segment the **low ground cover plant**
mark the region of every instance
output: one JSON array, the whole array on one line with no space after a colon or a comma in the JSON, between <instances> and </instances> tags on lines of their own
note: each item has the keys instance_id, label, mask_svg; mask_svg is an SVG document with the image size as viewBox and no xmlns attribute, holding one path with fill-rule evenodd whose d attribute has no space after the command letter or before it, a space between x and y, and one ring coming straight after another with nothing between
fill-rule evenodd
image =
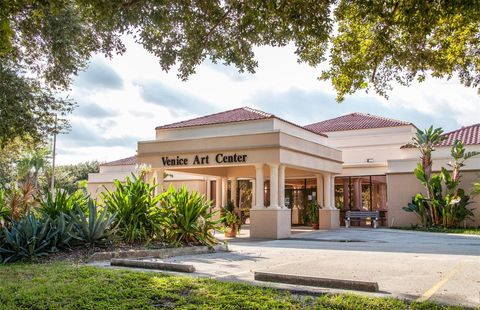
<instances>
[{"instance_id":1,"label":"low ground cover plant","mask_svg":"<svg viewBox=\"0 0 480 310\"><path fill-rule=\"evenodd\" d=\"M163 274L128 271L82 266L74 266L63 263L47 264L26 264L0 265L0 292L1 308L8 309L86 309L346 309L396 310L413 309L427 309L431 310L450 309L463 309L460 307L444 306L428 302L412 302L391 298L372 298L355 295L326 295L318 297L302 297L293 295L287 292L244 284L186 277L168 276Z\"/></svg>"}]
</instances>

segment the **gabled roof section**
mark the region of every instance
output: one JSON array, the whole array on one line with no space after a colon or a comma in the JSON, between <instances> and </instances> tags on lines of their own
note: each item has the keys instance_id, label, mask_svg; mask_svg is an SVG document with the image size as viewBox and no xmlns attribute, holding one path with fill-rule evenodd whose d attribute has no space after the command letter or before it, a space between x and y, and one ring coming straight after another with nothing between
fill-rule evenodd
<instances>
[{"instance_id":1,"label":"gabled roof section","mask_svg":"<svg viewBox=\"0 0 480 310\"><path fill-rule=\"evenodd\" d=\"M185 128L190 127L210 125L232 123L239 122L274 118L282 121L297 127L325 137L327 136L323 133L314 131L278 117L272 114L248 107L239 108L218 113L200 117L188 120L156 127L156 129L166 129Z\"/></svg>"},{"instance_id":2,"label":"gabled roof section","mask_svg":"<svg viewBox=\"0 0 480 310\"><path fill-rule=\"evenodd\" d=\"M323 121L305 126L305 128L318 133L325 133L337 131L344 131L364 129L368 129L392 127L413 125L412 123L369 114L359 113L352 113L346 115Z\"/></svg>"},{"instance_id":3,"label":"gabled roof section","mask_svg":"<svg viewBox=\"0 0 480 310\"><path fill-rule=\"evenodd\" d=\"M445 133L446 139L437 146L451 146L456 140L460 140L466 145L476 145L480 144L480 123L468 126L449 132Z\"/></svg>"},{"instance_id":4,"label":"gabled roof section","mask_svg":"<svg viewBox=\"0 0 480 310\"><path fill-rule=\"evenodd\" d=\"M175 123L165 125L156 127L156 129L166 129L179 128L199 126L237 122L255 120L266 119L276 117L272 114L269 114L258 110L247 107L244 107L209 115Z\"/></svg>"},{"instance_id":5,"label":"gabled roof section","mask_svg":"<svg viewBox=\"0 0 480 310\"><path fill-rule=\"evenodd\" d=\"M131 156L133 157L129 157L117 160L114 161L101 164L100 166L114 166L129 165L133 165L137 164L137 160L136 156Z\"/></svg>"}]
</instances>

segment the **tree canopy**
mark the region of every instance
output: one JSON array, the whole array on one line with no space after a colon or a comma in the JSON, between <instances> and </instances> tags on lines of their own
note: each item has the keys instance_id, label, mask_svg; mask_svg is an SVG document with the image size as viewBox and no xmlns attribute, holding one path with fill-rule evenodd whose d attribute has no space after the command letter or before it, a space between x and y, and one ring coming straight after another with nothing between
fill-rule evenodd
<instances>
[{"instance_id":1,"label":"tree canopy","mask_svg":"<svg viewBox=\"0 0 480 310\"><path fill-rule=\"evenodd\" d=\"M478 1L358 0L280 0L275 1L243 0L209 1L135 0L108 1L92 0L54 0L46 1L24 0L6 0L0 4L0 75L9 77L0 83L1 144L23 135L39 138L51 131L51 113L68 113L71 107L67 102L54 95L56 91L68 88L73 75L84 68L93 53L111 55L125 52L124 35L132 35L138 43L157 57L162 68L167 71L177 64L180 78L187 79L204 60L208 59L237 67L239 71L254 72L257 65L253 47L262 45L283 46L292 42L299 61L315 66L329 60L325 71L319 73L321 79L330 80L337 93L338 102L360 89L372 89L385 97L396 82L406 86L417 80L422 81L428 76L448 78L457 76L466 87L478 87L480 80L480 5ZM48 124L44 126L19 127L26 115L36 120L35 124ZM18 97L13 91L21 83L26 95Z\"/></svg>"}]
</instances>

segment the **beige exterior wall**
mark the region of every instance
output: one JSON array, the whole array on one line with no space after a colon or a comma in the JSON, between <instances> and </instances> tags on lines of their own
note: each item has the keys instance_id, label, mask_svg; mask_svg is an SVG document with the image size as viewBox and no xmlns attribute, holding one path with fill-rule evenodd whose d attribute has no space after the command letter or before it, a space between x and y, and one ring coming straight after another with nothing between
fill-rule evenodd
<instances>
[{"instance_id":1,"label":"beige exterior wall","mask_svg":"<svg viewBox=\"0 0 480 310\"><path fill-rule=\"evenodd\" d=\"M164 183L164 188L167 189L170 185L177 189L183 187L181 186L186 186L189 191L195 191L201 194L206 196L206 180L180 180L170 181L166 180ZM100 193L105 191L105 189L111 191L115 190L115 186L113 182L99 183L88 182L88 192L92 199L96 199L100 198Z\"/></svg>"},{"instance_id":2,"label":"beige exterior wall","mask_svg":"<svg viewBox=\"0 0 480 310\"><path fill-rule=\"evenodd\" d=\"M327 132L329 146L342 150L342 155L343 167L342 176L382 175L388 172L388 160L405 158L404 151L401 147L410 142L415 133L415 129L412 125L387 128L381 128L343 131L331 132Z\"/></svg>"},{"instance_id":3,"label":"beige exterior wall","mask_svg":"<svg viewBox=\"0 0 480 310\"><path fill-rule=\"evenodd\" d=\"M419 224L420 222L415 214L406 212L402 208L408 204L416 193L421 193L425 194L424 188L412 173L396 173L394 174L388 174L387 177L388 221L388 226L407 226ZM475 171L464 171L462 178L461 187L465 189L467 193L471 191L472 183L480 181L480 170ZM475 227L480 226L480 196L477 196L469 207L474 209L475 220L466 222L465 225Z\"/></svg>"}]
</instances>

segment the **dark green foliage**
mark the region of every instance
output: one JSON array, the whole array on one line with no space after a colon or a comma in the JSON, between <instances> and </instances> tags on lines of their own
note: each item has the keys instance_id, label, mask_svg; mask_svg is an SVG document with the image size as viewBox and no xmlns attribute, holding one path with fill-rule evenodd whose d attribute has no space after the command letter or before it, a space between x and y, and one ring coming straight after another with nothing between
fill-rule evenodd
<instances>
[{"instance_id":1,"label":"dark green foliage","mask_svg":"<svg viewBox=\"0 0 480 310\"><path fill-rule=\"evenodd\" d=\"M70 195L67 191L57 188L55 190L55 195L52 195L50 191L45 192L41 200L40 201L40 205L38 209L39 213L54 220L55 220L62 214L69 214L73 211L78 207L82 209L82 210L86 210L89 201L89 197L84 195L82 191L77 191Z\"/></svg>"},{"instance_id":2,"label":"dark green foliage","mask_svg":"<svg viewBox=\"0 0 480 310\"><path fill-rule=\"evenodd\" d=\"M161 211L163 219L165 233L164 233L166 241L179 245L184 244L200 244L212 246L218 242L213 235L213 230L219 228L220 221L214 221L210 212L211 202L207 202L203 196L196 192L190 192L184 187L177 190L171 186L164 194L164 198L161 202L163 207Z\"/></svg>"},{"instance_id":3,"label":"dark green foliage","mask_svg":"<svg viewBox=\"0 0 480 310\"><path fill-rule=\"evenodd\" d=\"M57 166L55 170L55 187L65 190L69 193L73 193L83 188L82 187L81 183L87 180L89 173L95 173L99 172L99 167L100 163L97 161L88 161L80 163L73 165L67 165ZM50 190L50 183L52 171L50 166L45 172L41 180L42 181L42 189L46 191Z\"/></svg>"},{"instance_id":4,"label":"dark green foliage","mask_svg":"<svg viewBox=\"0 0 480 310\"><path fill-rule=\"evenodd\" d=\"M142 179L132 175L132 177L126 178L125 183L115 180L115 191L107 191L101 194L103 202L108 207L111 212L115 212L117 215L115 219L115 226L118 227L118 233L121 239L126 242L140 242L149 240L159 236L161 232L161 215L159 211L159 202L162 198L162 195L154 195L155 191L155 186L143 181Z\"/></svg>"},{"instance_id":5,"label":"dark green foliage","mask_svg":"<svg viewBox=\"0 0 480 310\"><path fill-rule=\"evenodd\" d=\"M319 207L317 202L312 202L308 204L307 214L308 212L308 223L312 224L319 223Z\"/></svg>"},{"instance_id":6,"label":"dark green foliage","mask_svg":"<svg viewBox=\"0 0 480 310\"><path fill-rule=\"evenodd\" d=\"M94 201L90 200L88 206L88 215L78 206L76 210L76 215L72 217L75 228L72 237L78 242L86 245L92 248L95 246L103 246L112 241L114 230L112 225L115 219L116 213L108 214L108 206L104 207L100 214L98 213L97 206Z\"/></svg>"},{"instance_id":7,"label":"dark green foliage","mask_svg":"<svg viewBox=\"0 0 480 310\"><path fill-rule=\"evenodd\" d=\"M51 228L57 230L53 240L52 245L52 251L57 251L63 249L70 248L72 244L73 237L75 227L75 223L72 218L72 214L67 215L67 214L62 213L53 220L50 221Z\"/></svg>"},{"instance_id":8,"label":"dark green foliage","mask_svg":"<svg viewBox=\"0 0 480 310\"><path fill-rule=\"evenodd\" d=\"M2 256L4 262L11 262L21 260L32 260L42 256L48 255L52 248L57 231L50 224L50 220L43 220L36 218L33 213L30 213L18 221L12 221L10 228L4 227L3 229L4 237L3 244L0 245L0 256Z\"/></svg>"}]
</instances>

